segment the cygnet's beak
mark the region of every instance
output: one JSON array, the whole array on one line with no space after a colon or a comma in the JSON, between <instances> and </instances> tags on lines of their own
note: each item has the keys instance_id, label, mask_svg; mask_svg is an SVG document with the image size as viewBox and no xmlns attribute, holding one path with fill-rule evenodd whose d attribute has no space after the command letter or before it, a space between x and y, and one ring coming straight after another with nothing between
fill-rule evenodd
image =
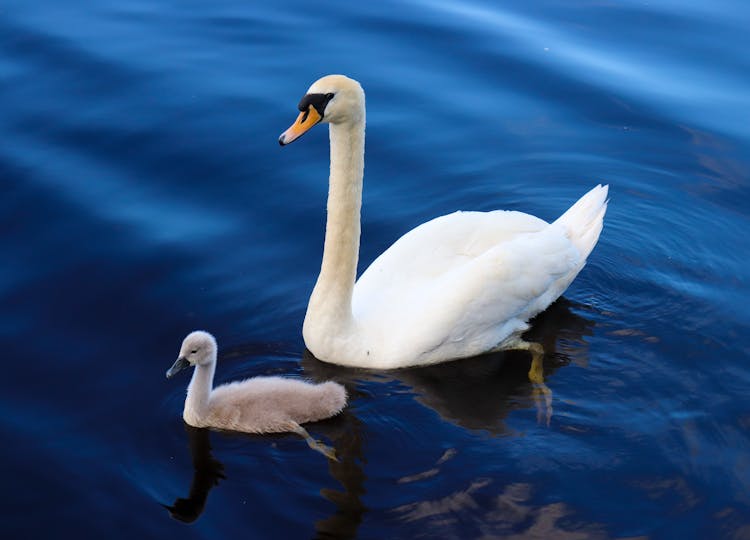
<instances>
[{"instance_id":1,"label":"cygnet's beak","mask_svg":"<svg viewBox=\"0 0 750 540\"><path fill-rule=\"evenodd\" d=\"M184 356L180 356L169 369L166 373L166 377L170 378L183 369L190 366L189 361Z\"/></svg>"},{"instance_id":2,"label":"cygnet's beak","mask_svg":"<svg viewBox=\"0 0 750 540\"><path fill-rule=\"evenodd\" d=\"M292 142L298 138L323 119L321 115L311 103L307 109L302 111L294 123L283 133L279 136L279 144L283 146Z\"/></svg>"}]
</instances>

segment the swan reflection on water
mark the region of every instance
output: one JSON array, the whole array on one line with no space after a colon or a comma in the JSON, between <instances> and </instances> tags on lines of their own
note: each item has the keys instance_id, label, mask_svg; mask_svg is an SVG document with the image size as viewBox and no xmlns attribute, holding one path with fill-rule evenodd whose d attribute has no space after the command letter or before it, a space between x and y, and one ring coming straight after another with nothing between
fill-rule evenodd
<instances>
[{"instance_id":1,"label":"swan reflection on water","mask_svg":"<svg viewBox=\"0 0 750 540\"><path fill-rule=\"evenodd\" d=\"M544 382L535 382L530 372L531 356L528 352L506 351L425 367L382 372L348 368L320 362L306 351L301 361L304 375L313 380L335 380L345 385L353 403L367 394L357 387L367 380L380 383L396 380L411 388L416 401L438 413L442 419L469 430L483 430L495 436L509 433L504 421L511 412L536 406L540 410L539 421L545 424L551 413L552 392ZM362 500L365 491L366 477L362 464L367 461L363 439L364 423L354 414L355 408L349 405L337 418L313 424L311 429L330 440L340 461L328 461L328 471L344 490L321 489L321 494L336 506L331 515L315 522L318 538L354 538L367 510ZM587 360L587 345L583 337L592 334L594 322L579 314L588 308L561 298L535 319L524 338L541 344L546 352L537 367L547 377L572 362L585 364ZM223 465L211 455L208 430L186 426L194 470L194 475L188 498L178 498L172 506L165 506L173 517L184 522L194 522L203 510L209 491L225 477ZM446 454L440 460L450 460L452 455Z\"/></svg>"},{"instance_id":2,"label":"swan reflection on water","mask_svg":"<svg viewBox=\"0 0 750 540\"><path fill-rule=\"evenodd\" d=\"M305 375L316 380L335 380L345 385L353 403L365 394L357 389L357 384L367 380L381 383L396 379L411 388L417 402L437 412L442 419L469 430L483 430L495 435L509 433L503 421L512 411L535 406L542 413L537 416L541 422L550 421L552 392L545 384L533 381L530 354L516 351L500 352L427 367L380 372L346 368L321 362L306 350L302 360ZM344 411L344 425L340 436L328 433L341 462L329 462L329 471L344 488L344 493L322 490L322 494L338 507L331 517L316 522L317 538L354 538L367 510L361 499L365 491L365 474L361 464L366 462L362 439L362 421L355 416L351 406ZM590 309L562 298L532 321L532 326L523 338L541 344L545 352L536 368L547 377L572 362L583 365L587 364L588 352L584 337L593 334L594 322L574 312ZM493 521L516 523L521 499L514 496L518 489L530 490L529 486L508 485L505 490L514 498L515 505L501 505L491 511ZM448 449L438 460L432 469L398 480L399 484L410 483L439 473L440 465L454 457L455 450ZM559 508L551 506L535 508L527 505L523 510L535 519L547 520ZM406 511L414 514L414 508L407 506L393 511ZM544 386L546 393L540 390L540 385Z\"/></svg>"}]
</instances>

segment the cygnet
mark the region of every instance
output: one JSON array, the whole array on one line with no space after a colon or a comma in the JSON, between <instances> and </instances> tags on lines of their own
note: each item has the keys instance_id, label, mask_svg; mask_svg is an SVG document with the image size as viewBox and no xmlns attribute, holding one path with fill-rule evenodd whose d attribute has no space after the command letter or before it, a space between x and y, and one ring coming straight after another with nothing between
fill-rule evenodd
<instances>
[{"instance_id":1,"label":"cygnet","mask_svg":"<svg viewBox=\"0 0 750 540\"><path fill-rule=\"evenodd\" d=\"M313 439L300 424L324 419L340 413L347 403L346 389L338 383L330 381L320 384L315 384L299 380L274 376L252 378L213 387L217 356L217 342L212 335L204 331L193 331L183 341L178 358L165 374L169 379L182 369L192 366L196 368L188 386L183 415L185 422L192 426L238 431L257 434L266 433L293 432L303 437L310 447L335 460L334 450Z\"/></svg>"}]
</instances>

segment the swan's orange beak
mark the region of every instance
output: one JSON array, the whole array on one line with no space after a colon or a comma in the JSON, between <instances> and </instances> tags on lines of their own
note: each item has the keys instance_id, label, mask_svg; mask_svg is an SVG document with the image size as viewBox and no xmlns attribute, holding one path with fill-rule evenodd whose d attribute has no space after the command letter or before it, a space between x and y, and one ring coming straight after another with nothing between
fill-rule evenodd
<instances>
[{"instance_id":1,"label":"swan's orange beak","mask_svg":"<svg viewBox=\"0 0 750 540\"><path fill-rule=\"evenodd\" d=\"M309 105L307 110L301 112L295 122L283 133L279 136L279 144L283 146L292 142L301 136L316 124L321 121L322 117L317 111L313 105Z\"/></svg>"}]
</instances>

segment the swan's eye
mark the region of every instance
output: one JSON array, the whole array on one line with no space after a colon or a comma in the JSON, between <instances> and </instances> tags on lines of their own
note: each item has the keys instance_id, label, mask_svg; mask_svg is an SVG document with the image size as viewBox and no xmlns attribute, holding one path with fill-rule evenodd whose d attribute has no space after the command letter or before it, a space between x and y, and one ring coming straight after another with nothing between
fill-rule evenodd
<instances>
[{"instance_id":1,"label":"swan's eye","mask_svg":"<svg viewBox=\"0 0 750 540\"><path fill-rule=\"evenodd\" d=\"M301 100L298 105L298 110L303 113L309 110L310 106L314 107L320 116L323 117L325 109L329 101L334 97L335 93L329 93L325 94L319 93L315 93L311 94L306 94Z\"/></svg>"},{"instance_id":2,"label":"swan's eye","mask_svg":"<svg viewBox=\"0 0 750 540\"><path fill-rule=\"evenodd\" d=\"M195 349L191 351L191 354L194 354L198 352L198 351L199 350Z\"/></svg>"}]
</instances>

